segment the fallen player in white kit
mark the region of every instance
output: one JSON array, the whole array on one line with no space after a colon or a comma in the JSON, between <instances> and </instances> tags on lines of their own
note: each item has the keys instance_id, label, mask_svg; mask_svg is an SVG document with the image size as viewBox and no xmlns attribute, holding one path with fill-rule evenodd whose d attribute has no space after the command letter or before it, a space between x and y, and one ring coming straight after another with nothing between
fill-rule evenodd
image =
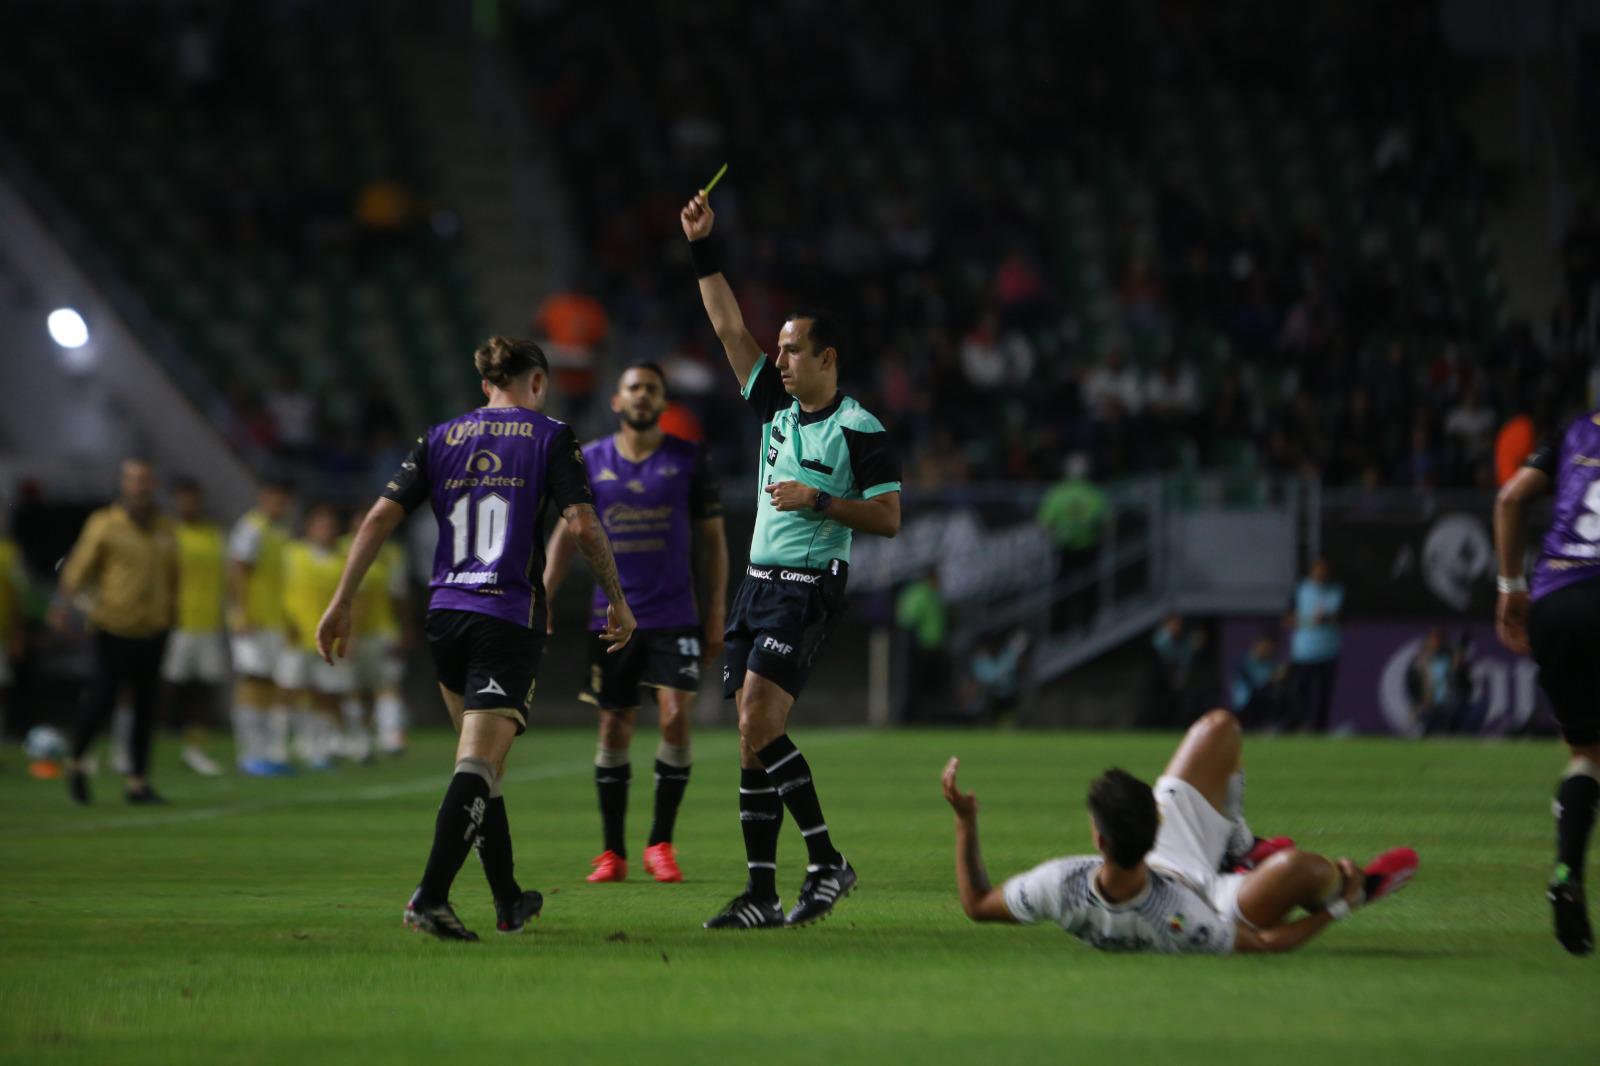
<instances>
[{"instance_id":1,"label":"fallen player in white kit","mask_svg":"<svg viewBox=\"0 0 1600 1066\"><path fill-rule=\"evenodd\" d=\"M1227 710L1214 710L1201 717L1189 730L1153 789L1123 770L1109 770L1091 784L1088 798L1094 842L1100 855L1054 859L992 888L978 850L976 798L957 789L958 760L952 758L943 773L943 791L956 814L956 876L964 911L972 920L1029 924L1048 919L1094 947L1105 950L1181 953L1270 952L1293 950L1351 911L1400 889L1417 870L1418 856L1408 847L1387 851L1360 870L1348 859L1333 860L1294 848L1290 840L1258 841L1243 821L1242 735L1238 720ZM1287 920L1298 907L1307 913L1295 921Z\"/></svg>"}]
</instances>

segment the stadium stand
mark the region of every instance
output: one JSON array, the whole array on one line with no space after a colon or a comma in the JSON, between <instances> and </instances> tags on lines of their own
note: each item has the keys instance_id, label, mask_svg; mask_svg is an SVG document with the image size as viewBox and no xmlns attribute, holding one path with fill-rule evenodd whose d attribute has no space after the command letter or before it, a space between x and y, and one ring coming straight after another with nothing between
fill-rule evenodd
<instances>
[{"instance_id":1,"label":"stadium stand","mask_svg":"<svg viewBox=\"0 0 1600 1066\"><path fill-rule=\"evenodd\" d=\"M391 30L372 5L225 5L174 2L157 8L110 4L13 5L0 38L0 132L136 293L175 342L182 360L232 403L236 445L331 474L366 468L372 443L460 406L469 391L441 356L470 349L482 332L468 251L447 208L438 203L432 166L402 92L403 77L387 41ZM353 387L367 380L383 383L377 391Z\"/></svg>"},{"instance_id":2,"label":"stadium stand","mask_svg":"<svg viewBox=\"0 0 1600 1066\"><path fill-rule=\"evenodd\" d=\"M1090 451L1099 477L1175 468L1319 476L1329 485L1471 486L1489 483L1491 428L1521 410L1543 417L1584 375L1583 351L1510 320L1484 224L1496 183L1453 114L1465 77L1424 10L1360 4L1313 9L1244 3L1207 7L1000 3L930 10L912 23L862 5L848 39L828 32L826 11L811 5L778 5L741 20L716 18L718 4L642 4L626 30L591 5L532 5L515 28L534 104L559 137L603 298L637 352L711 367L721 361L684 293L687 270L673 209L727 157L734 167L716 198L734 236L730 271L759 338L774 336L783 308L796 297L836 304L858 326L850 387L889 416L912 455L908 483L925 488L986 479L1051 481L1069 451ZM781 48L792 41L793 69L750 69L742 58ZM707 425L724 425L725 396L695 398ZM647 70L665 89L635 93Z\"/></svg>"}]
</instances>

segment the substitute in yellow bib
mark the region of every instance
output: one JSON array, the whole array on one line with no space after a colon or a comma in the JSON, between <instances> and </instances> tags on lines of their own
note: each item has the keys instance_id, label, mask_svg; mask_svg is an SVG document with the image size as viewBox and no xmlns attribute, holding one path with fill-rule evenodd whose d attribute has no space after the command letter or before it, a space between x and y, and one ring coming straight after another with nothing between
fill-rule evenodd
<instances>
[{"instance_id":1,"label":"substitute in yellow bib","mask_svg":"<svg viewBox=\"0 0 1600 1066\"><path fill-rule=\"evenodd\" d=\"M413 644L410 628L407 560L401 544L391 541L384 544L359 587L354 608L349 660L354 668L355 695L344 704L346 754L353 759L365 759L371 751L371 740L363 721L369 700L380 752L396 756L404 750L406 717L400 690L404 671L403 652ZM341 556L347 555L355 532L365 516L359 511L353 517L350 532L338 545Z\"/></svg>"},{"instance_id":2,"label":"substitute in yellow bib","mask_svg":"<svg viewBox=\"0 0 1600 1066\"><path fill-rule=\"evenodd\" d=\"M177 719L185 725L182 759L189 768L205 776L218 776L222 770L204 749L219 690L228 677L223 628L225 593L225 546L221 528L206 515L203 491L197 482L186 478L175 481L172 494L177 518L174 528L178 554L178 590L176 625L167 645L162 671Z\"/></svg>"},{"instance_id":3,"label":"substitute in yellow bib","mask_svg":"<svg viewBox=\"0 0 1600 1066\"><path fill-rule=\"evenodd\" d=\"M317 503L307 512L303 538L289 543L284 552L283 606L286 645L273 679L299 709L296 721L296 755L313 769L326 769L341 752L339 728L342 698L353 690L353 672L348 660L341 659L329 665L316 650L315 633L325 605L332 599L343 570L344 558L336 549L341 524L339 514L331 504Z\"/></svg>"},{"instance_id":4,"label":"substitute in yellow bib","mask_svg":"<svg viewBox=\"0 0 1600 1066\"><path fill-rule=\"evenodd\" d=\"M237 765L244 773L263 776L289 772L288 754L289 712L285 698L272 679L283 650L283 551L290 537L286 522L291 502L290 488L285 481L267 481L258 490L257 506L235 522L228 540L229 622L235 686L232 714Z\"/></svg>"}]
</instances>

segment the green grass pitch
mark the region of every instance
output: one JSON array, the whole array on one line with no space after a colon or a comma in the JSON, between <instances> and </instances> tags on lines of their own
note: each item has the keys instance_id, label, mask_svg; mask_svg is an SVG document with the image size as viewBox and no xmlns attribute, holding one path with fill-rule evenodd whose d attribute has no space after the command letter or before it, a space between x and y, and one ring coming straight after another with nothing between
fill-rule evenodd
<instances>
[{"instance_id":1,"label":"green grass pitch","mask_svg":"<svg viewBox=\"0 0 1600 1066\"><path fill-rule=\"evenodd\" d=\"M21 1063L604 1062L1065 1062L1109 1052L1136 1061L1184 1063L1600 1062L1600 958L1570 958L1554 943L1541 887L1551 861L1550 793L1564 756L1553 742L1503 744L1248 739L1248 813L1256 831L1362 859L1389 845L1414 845L1423 858L1417 879L1398 896L1350 917L1299 953L1281 957L1179 958L1096 954L1054 928L979 928L963 919L954 894L950 818L936 783L946 757L962 755L964 784L979 793L985 854L995 881L1046 857L1089 850L1082 795L1089 777L1115 763L1154 779L1177 738L1155 735L807 731L794 734L812 763L835 837L860 870L862 886L828 921L810 929L715 935L699 927L742 883L733 735L703 733L677 837L687 883L657 886L639 868L651 802L648 738L639 738L629 828L634 878L623 885L586 886L587 861L599 850L588 733L533 731L516 744L507 791L521 881L546 893L545 915L530 936L497 937L482 872L470 857L452 894L465 921L486 937L479 945L444 944L401 929L400 911L422 867L436 805L450 768L449 737L427 734L403 760L287 780L197 779L176 766L167 744L158 781L175 804L166 810L127 809L111 776L99 777L97 806L71 809L59 783L28 780L13 748L0 761L0 1061ZM803 845L789 823L780 850L780 885L789 903L803 871Z\"/></svg>"}]
</instances>

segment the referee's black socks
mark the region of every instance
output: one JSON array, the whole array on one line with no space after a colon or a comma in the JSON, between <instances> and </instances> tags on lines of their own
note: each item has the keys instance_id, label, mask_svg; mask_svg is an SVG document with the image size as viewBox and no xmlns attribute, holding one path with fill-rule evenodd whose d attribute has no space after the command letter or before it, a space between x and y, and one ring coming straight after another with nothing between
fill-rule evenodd
<instances>
[{"instance_id":1,"label":"referee's black socks","mask_svg":"<svg viewBox=\"0 0 1600 1066\"><path fill-rule=\"evenodd\" d=\"M1596 808L1600 801L1600 768L1587 759L1577 758L1567 768L1566 774L1558 784L1554 806L1557 822L1557 849L1558 867L1556 877L1558 881L1582 882L1587 846L1596 817Z\"/></svg>"},{"instance_id":2,"label":"referee's black socks","mask_svg":"<svg viewBox=\"0 0 1600 1066\"><path fill-rule=\"evenodd\" d=\"M776 879L776 860L778 840L783 818L783 804L765 770L758 768L741 768L739 794L739 814L747 857L748 876L746 890L753 897L765 900L777 900Z\"/></svg>"},{"instance_id":3,"label":"referee's black socks","mask_svg":"<svg viewBox=\"0 0 1600 1066\"><path fill-rule=\"evenodd\" d=\"M843 858L832 843L807 761L790 739L784 734L756 753L778 795L800 829L807 845L809 861L812 866L835 867L842 865Z\"/></svg>"},{"instance_id":4,"label":"referee's black socks","mask_svg":"<svg viewBox=\"0 0 1600 1066\"><path fill-rule=\"evenodd\" d=\"M488 806L489 793L495 777L494 769L484 760L466 757L458 761L436 818L435 836L420 886L424 900L434 904L447 902L451 885L482 829Z\"/></svg>"}]
</instances>

